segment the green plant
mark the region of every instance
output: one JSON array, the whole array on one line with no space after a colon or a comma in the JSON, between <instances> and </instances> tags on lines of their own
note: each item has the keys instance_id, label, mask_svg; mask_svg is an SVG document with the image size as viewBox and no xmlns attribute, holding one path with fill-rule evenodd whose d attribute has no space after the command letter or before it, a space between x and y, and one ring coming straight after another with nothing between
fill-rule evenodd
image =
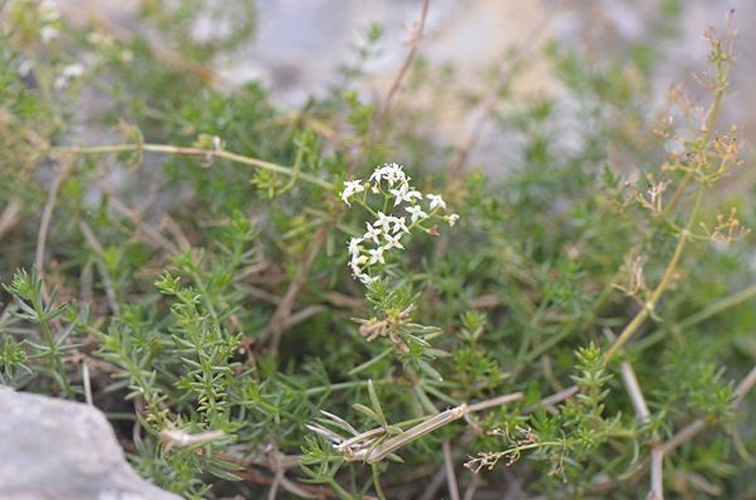
<instances>
[{"instance_id":1,"label":"green plant","mask_svg":"<svg viewBox=\"0 0 756 500\"><path fill-rule=\"evenodd\" d=\"M254 12L225 40L187 43L198 3L144 2L146 15L161 26L172 11L182 22L162 33L182 50L169 57L137 38L127 41L66 28L50 2L15 0L4 5L0 75L0 142L6 155L0 166L3 308L0 318L0 383L19 389L93 402L111 417L138 472L162 486L192 498L237 495L416 498L446 475L450 496L489 487L501 493L508 485L487 470L505 467L526 492L554 497L659 497L664 490L686 496L746 496L755 486L746 469L753 463L754 437L746 425L754 404L745 398L756 381L752 335L753 273L745 264L753 250L747 201L717 191L723 177L737 175L745 153L736 129L717 125L733 62L732 37L709 33L711 77L703 80L713 99L703 113L675 86L662 121L649 105L650 79L660 54L640 45L613 64L592 64L579 53L550 48L547 53L581 111L567 123L556 98L515 99L506 81L470 102L488 104L497 125L520 135L519 164L501 184L474 170L462 173L467 152L436 145L422 130L434 114L398 92L405 81L414 92L447 92L427 79L436 69L416 55L419 35L384 107L362 101L354 85L382 32L374 26L328 97L313 100L293 116L277 111L265 89L254 83L226 94L209 86L204 64L252 32ZM74 110L93 92L107 100L92 119L120 135L122 142L96 143L74 131L83 125ZM78 67L77 55L94 49L90 65ZM559 140L570 133L580 137L578 147Z\"/></svg>"}]
</instances>

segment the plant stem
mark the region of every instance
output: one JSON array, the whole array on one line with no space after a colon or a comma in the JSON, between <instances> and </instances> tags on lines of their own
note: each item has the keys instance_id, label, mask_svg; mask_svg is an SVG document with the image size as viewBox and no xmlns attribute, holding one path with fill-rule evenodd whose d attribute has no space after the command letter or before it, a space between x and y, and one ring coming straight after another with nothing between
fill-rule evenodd
<instances>
[{"instance_id":1,"label":"plant stem","mask_svg":"<svg viewBox=\"0 0 756 500\"><path fill-rule=\"evenodd\" d=\"M247 165L264 169L291 177L296 177L329 190L333 190L335 186L330 182L311 175L299 172L293 168L221 150L208 149L191 147L182 147L160 144L117 144L113 145L82 147L57 147L51 148L52 153L75 155L87 155L106 154L139 151L176 155L201 156L211 159L216 157Z\"/></svg>"},{"instance_id":2,"label":"plant stem","mask_svg":"<svg viewBox=\"0 0 756 500\"><path fill-rule=\"evenodd\" d=\"M729 51L723 51L721 45L716 49L720 52L717 54L715 76L716 74L716 83L714 89L714 98L708 112L704 130L699 140L699 147L704 148L711 138L713 129L720 112L722 100L728 85L732 58ZM694 177L695 170L689 170L674 192L667 203L662 213L666 216L672 212L681 198L683 193Z\"/></svg>"},{"instance_id":3,"label":"plant stem","mask_svg":"<svg viewBox=\"0 0 756 500\"><path fill-rule=\"evenodd\" d=\"M690 230L697 216L703 197L704 187L700 186L696 193L694 204L691 210L690 216L685 228L681 233L672 258L667 266L660 282L654 290L651 296L644 306L624 329L606 353L605 364L608 364L611 359L615 356L622 347L637 331L654 310L666 289L670 283L679 263L691 233Z\"/></svg>"},{"instance_id":4,"label":"plant stem","mask_svg":"<svg viewBox=\"0 0 756 500\"><path fill-rule=\"evenodd\" d=\"M380 473L378 464L373 463L371 465L373 482L375 487L376 493L380 500L387 500L380 484Z\"/></svg>"}]
</instances>

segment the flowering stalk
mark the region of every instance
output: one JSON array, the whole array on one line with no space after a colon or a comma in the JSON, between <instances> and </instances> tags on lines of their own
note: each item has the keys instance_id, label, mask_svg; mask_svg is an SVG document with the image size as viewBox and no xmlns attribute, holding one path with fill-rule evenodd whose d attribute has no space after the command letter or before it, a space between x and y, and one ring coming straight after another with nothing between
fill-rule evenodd
<instances>
[{"instance_id":1,"label":"flowering stalk","mask_svg":"<svg viewBox=\"0 0 756 500\"><path fill-rule=\"evenodd\" d=\"M438 233L435 226L427 227L426 222L433 218L441 219L451 226L460 218L456 213L447 213L446 203L439 194L424 194L416 190L410 183L410 178L405 173L402 166L395 163L379 166L366 181L358 179L344 182L344 187L339 196L344 203L351 207L351 201L356 201L377 218L373 223L365 222L366 230L362 236L351 238L348 245L350 256L350 268L354 276L366 285L380 278L374 274L374 266L386 264L386 253L394 249L405 249L402 239L416 228L434 236ZM368 204L367 197L371 193L384 197L382 208L377 211Z\"/></svg>"}]
</instances>

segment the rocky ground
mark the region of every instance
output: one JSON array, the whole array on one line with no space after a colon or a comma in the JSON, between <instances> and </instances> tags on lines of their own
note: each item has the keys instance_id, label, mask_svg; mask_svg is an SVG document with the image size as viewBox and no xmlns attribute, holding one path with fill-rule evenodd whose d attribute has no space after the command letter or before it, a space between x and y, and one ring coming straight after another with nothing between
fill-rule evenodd
<instances>
[{"instance_id":1,"label":"rocky ground","mask_svg":"<svg viewBox=\"0 0 756 500\"><path fill-rule=\"evenodd\" d=\"M7 500L173 500L181 498L161 490L139 477L127 462L110 424L102 412L90 405L35 395L15 392L0 385L0 435L2 439L2 452L0 456L0 498Z\"/></svg>"}]
</instances>

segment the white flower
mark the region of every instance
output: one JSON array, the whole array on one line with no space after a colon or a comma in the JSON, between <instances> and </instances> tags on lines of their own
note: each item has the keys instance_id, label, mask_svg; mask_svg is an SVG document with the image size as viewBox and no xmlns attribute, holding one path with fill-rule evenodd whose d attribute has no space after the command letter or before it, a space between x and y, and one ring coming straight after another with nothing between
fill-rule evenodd
<instances>
[{"instance_id":1,"label":"white flower","mask_svg":"<svg viewBox=\"0 0 756 500\"><path fill-rule=\"evenodd\" d=\"M376 184L380 183L382 179L384 169L379 167L380 168L376 168L369 178L369 182Z\"/></svg>"},{"instance_id":2,"label":"white flower","mask_svg":"<svg viewBox=\"0 0 756 500\"><path fill-rule=\"evenodd\" d=\"M369 256L368 265L371 265L377 263L385 264L385 259L383 255L386 247L380 246L375 249L369 249L368 252Z\"/></svg>"},{"instance_id":3,"label":"white flower","mask_svg":"<svg viewBox=\"0 0 756 500\"><path fill-rule=\"evenodd\" d=\"M388 231L390 225L392 221L395 217L391 216L387 216L379 211L378 214L378 220L372 224L375 228L380 228L384 231Z\"/></svg>"},{"instance_id":4,"label":"white flower","mask_svg":"<svg viewBox=\"0 0 756 500\"><path fill-rule=\"evenodd\" d=\"M386 265L386 253L394 249L405 250L401 240L405 233L411 233L410 229L420 222L431 217L448 222L451 227L460 217L456 214L446 214L447 206L441 195L437 194L425 195L410 185L410 179L405 173L402 166L395 163L388 163L376 168L367 180L345 181L343 189L339 195L347 206L356 194L363 193L362 200L367 201L368 191L383 198L382 207L387 213L366 206L372 214L376 214L376 219L371 222L365 222L366 232L359 237L352 237L347 244L350 256L349 265L354 278L367 285L380 279L379 265ZM404 212L410 215L400 217L397 213L393 214L387 209L391 204L392 199L394 208L404 204ZM427 198L428 204L420 203ZM444 213L438 214L441 209Z\"/></svg>"},{"instance_id":5,"label":"white flower","mask_svg":"<svg viewBox=\"0 0 756 500\"><path fill-rule=\"evenodd\" d=\"M376 187L383 179L384 174L387 170L383 167L378 167L380 168L376 168L369 178L369 181L372 182Z\"/></svg>"},{"instance_id":6,"label":"white flower","mask_svg":"<svg viewBox=\"0 0 756 500\"><path fill-rule=\"evenodd\" d=\"M401 233L393 235L385 234L384 233L384 237L386 242L385 249L388 250L392 248L404 249L405 247L401 244L400 239L403 235Z\"/></svg>"},{"instance_id":7,"label":"white flower","mask_svg":"<svg viewBox=\"0 0 756 500\"><path fill-rule=\"evenodd\" d=\"M418 191L411 189L408 183L402 183L398 189L393 189L389 190L389 193L395 196L394 206L398 206L401 202L405 201L409 203L412 203L413 198L422 199L422 194Z\"/></svg>"},{"instance_id":8,"label":"white flower","mask_svg":"<svg viewBox=\"0 0 756 500\"><path fill-rule=\"evenodd\" d=\"M408 233L410 232L406 225L406 221L405 217L393 217L393 223L392 232L395 234L401 231Z\"/></svg>"},{"instance_id":9,"label":"white flower","mask_svg":"<svg viewBox=\"0 0 756 500\"><path fill-rule=\"evenodd\" d=\"M85 69L83 65L76 63L64 66L61 75L67 78L72 78L79 77L84 74Z\"/></svg>"},{"instance_id":10,"label":"white flower","mask_svg":"<svg viewBox=\"0 0 756 500\"><path fill-rule=\"evenodd\" d=\"M354 260L353 259L350 263L351 270L355 278L359 279L362 283L367 284L377 279L377 277L371 277L360 268L360 263Z\"/></svg>"},{"instance_id":11,"label":"white flower","mask_svg":"<svg viewBox=\"0 0 756 500\"><path fill-rule=\"evenodd\" d=\"M60 73L56 78L54 82L54 88L57 90L64 90L68 85L72 79L79 77L84 73L85 69L83 65L79 64L70 64L63 67Z\"/></svg>"},{"instance_id":12,"label":"white flower","mask_svg":"<svg viewBox=\"0 0 756 500\"><path fill-rule=\"evenodd\" d=\"M379 244L379 237L382 233L382 231L376 227L372 226L370 223L366 223L367 230L363 236L363 240L371 240L377 244Z\"/></svg>"},{"instance_id":13,"label":"white flower","mask_svg":"<svg viewBox=\"0 0 756 500\"><path fill-rule=\"evenodd\" d=\"M356 276L363 284L367 285L377 280L378 280L378 276L372 277L365 273L359 273L361 274L356 274Z\"/></svg>"},{"instance_id":14,"label":"white flower","mask_svg":"<svg viewBox=\"0 0 756 500\"><path fill-rule=\"evenodd\" d=\"M359 264L356 259L352 259L349 264L350 267L353 273L353 274L357 275L362 272Z\"/></svg>"},{"instance_id":15,"label":"white flower","mask_svg":"<svg viewBox=\"0 0 756 500\"><path fill-rule=\"evenodd\" d=\"M354 256L358 256L363 248L363 246L359 244L364 241L363 238L356 238L352 237L349 242L349 247L348 245L350 255Z\"/></svg>"},{"instance_id":16,"label":"white flower","mask_svg":"<svg viewBox=\"0 0 756 500\"><path fill-rule=\"evenodd\" d=\"M425 197L430 200L429 210L432 211L436 208L439 207L445 210L447 205L440 195L429 194Z\"/></svg>"},{"instance_id":17,"label":"white flower","mask_svg":"<svg viewBox=\"0 0 756 500\"><path fill-rule=\"evenodd\" d=\"M42 41L46 44L59 36L59 30L51 25L46 25L41 28L40 33L40 37Z\"/></svg>"},{"instance_id":18,"label":"white flower","mask_svg":"<svg viewBox=\"0 0 756 500\"><path fill-rule=\"evenodd\" d=\"M390 188L397 183L406 184L409 180L403 171L403 167L395 163L391 164L386 164L383 166L376 169L368 180L374 183L374 189L382 180L386 180Z\"/></svg>"},{"instance_id":19,"label":"white flower","mask_svg":"<svg viewBox=\"0 0 756 500\"><path fill-rule=\"evenodd\" d=\"M42 20L48 23L56 21L60 18L60 13L57 6L56 2L51 0L43 0L39 6L39 12Z\"/></svg>"},{"instance_id":20,"label":"white flower","mask_svg":"<svg viewBox=\"0 0 756 500\"><path fill-rule=\"evenodd\" d=\"M414 223L421 219L424 219L428 217L427 213L423 212L422 208L418 205L414 206L406 207L405 210L411 214L411 223L415 224Z\"/></svg>"},{"instance_id":21,"label":"white flower","mask_svg":"<svg viewBox=\"0 0 756 500\"><path fill-rule=\"evenodd\" d=\"M343 190L339 195L343 202L349 206L351 206L349 200L351 196L357 193L363 192L366 188L360 179L352 181L345 181Z\"/></svg>"}]
</instances>

